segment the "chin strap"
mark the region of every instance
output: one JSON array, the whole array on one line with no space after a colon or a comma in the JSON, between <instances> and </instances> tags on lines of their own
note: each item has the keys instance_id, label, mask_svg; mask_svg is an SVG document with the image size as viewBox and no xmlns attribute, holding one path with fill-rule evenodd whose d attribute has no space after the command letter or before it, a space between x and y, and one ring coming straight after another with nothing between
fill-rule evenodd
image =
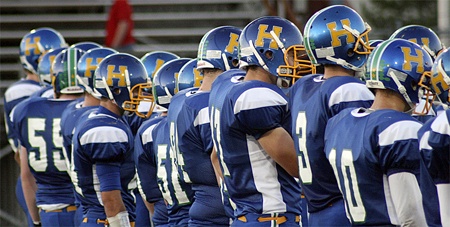
<instances>
[{"instance_id":1,"label":"chin strap","mask_svg":"<svg viewBox=\"0 0 450 227\"><path fill-rule=\"evenodd\" d=\"M109 88L109 87L106 81L105 77L102 77L102 80L105 87L106 92L107 90L108 97L110 100L114 100L114 97L110 89Z\"/></svg>"},{"instance_id":2,"label":"chin strap","mask_svg":"<svg viewBox=\"0 0 450 227\"><path fill-rule=\"evenodd\" d=\"M406 89L401 83L395 74L394 71L391 70L387 73L389 73L389 75L393 80L397 86L400 93L404 98L405 100L411 108L412 109L406 112L408 113L414 111L416 105L413 103L407 93Z\"/></svg>"},{"instance_id":3,"label":"chin strap","mask_svg":"<svg viewBox=\"0 0 450 227\"><path fill-rule=\"evenodd\" d=\"M437 57L435 53L426 45L422 45L421 47L434 59Z\"/></svg>"},{"instance_id":4,"label":"chin strap","mask_svg":"<svg viewBox=\"0 0 450 227\"><path fill-rule=\"evenodd\" d=\"M262 68L263 67L266 71L270 72L269 68L268 67L264 61L261 57L256 49L253 44L253 42L251 39L249 42L249 45L254 56L257 58L258 62Z\"/></svg>"},{"instance_id":5,"label":"chin strap","mask_svg":"<svg viewBox=\"0 0 450 227\"><path fill-rule=\"evenodd\" d=\"M226 53L222 53L221 58L222 56L223 63L224 61L225 71L231 70L230 69L230 64L229 66L227 58L225 54Z\"/></svg>"},{"instance_id":6,"label":"chin strap","mask_svg":"<svg viewBox=\"0 0 450 227\"><path fill-rule=\"evenodd\" d=\"M93 94L94 92L91 87L89 87L87 83L83 80L83 78L78 75L76 75L76 79L78 80L78 83L85 87L85 89L89 94ZM86 77L85 79L87 79Z\"/></svg>"}]
</instances>

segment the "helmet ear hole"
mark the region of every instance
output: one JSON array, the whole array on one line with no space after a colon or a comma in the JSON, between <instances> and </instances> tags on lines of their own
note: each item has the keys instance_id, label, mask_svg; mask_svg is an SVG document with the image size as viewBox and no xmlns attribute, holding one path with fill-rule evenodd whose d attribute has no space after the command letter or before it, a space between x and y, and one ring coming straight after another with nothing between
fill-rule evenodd
<instances>
[{"instance_id":1,"label":"helmet ear hole","mask_svg":"<svg viewBox=\"0 0 450 227\"><path fill-rule=\"evenodd\" d=\"M113 88L113 92L115 95L119 95L121 92L120 88L115 88L114 90Z\"/></svg>"},{"instance_id":2,"label":"helmet ear hole","mask_svg":"<svg viewBox=\"0 0 450 227\"><path fill-rule=\"evenodd\" d=\"M232 64L234 67L238 67L239 63L239 60L238 59L234 59L232 60Z\"/></svg>"},{"instance_id":3,"label":"helmet ear hole","mask_svg":"<svg viewBox=\"0 0 450 227\"><path fill-rule=\"evenodd\" d=\"M274 53L271 51L266 51L264 54L267 59L271 60L273 57Z\"/></svg>"}]
</instances>

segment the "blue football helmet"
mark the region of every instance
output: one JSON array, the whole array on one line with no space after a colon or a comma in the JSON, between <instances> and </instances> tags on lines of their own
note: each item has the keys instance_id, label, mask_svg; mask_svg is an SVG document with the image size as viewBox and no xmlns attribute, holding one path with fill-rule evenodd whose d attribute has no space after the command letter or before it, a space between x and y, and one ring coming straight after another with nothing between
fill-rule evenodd
<instances>
[{"instance_id":1,"label":"blue football helmet","mask_svg":"<svg viewBox=\"0 0 450 227\"><path fill-rule=\"evenodd\" d=\"M402 95L404 99L413 110L423 94L425 88L419 85L420 80L423 75L430 72L433 62L428 53L418 45L410 41L401 39L395 39L382 42L369 56L367 63L367 70L365 75L366 87L373 89L390 89Z\"/></svg>"},{"instance_id":2,"label":"blue football helmet","mask_svg":"<svg viewBox=\"0 0 450 227\"><path fill-rule=\"evenodd\" d=\"M372 47L373 49L377 47L378 45L384 41L385 40L378 39L374 39L376 40L369 40L369 44L371 48Z\"/></svg>"},{"instance_id":3,"label":"blue football helmet","mask_svg":"<svg viewBox=\"0 0 450 227\"><path fill-rule=\"evenodd\" d=\"M156 104L168 109L172 96L176 95L176 79L178 76L181 69L186 63L193 59L187 58L177 58L179 59L174 59L167 62L158 69L153 78L152 88L152 92L155 99Z\"/></svg>"},{"instance_id":4,"label":"blue football helmet","mask_svg":"<svg viewBox=\"0 0 450 227\"><path fill-rule=\"evenodd\" d=\"M206 33L202 38L199 45L197 57L197 69L199 70L208 68L213 69L213 68L220 69L224 71L235 68L238 68L239 64L239 57L238 53L239 45L239 37L241 33L241 29L231 26L222 26L213 29Z\"/></svg>"},{"instance_id":5,"label":"blue football helmet","mask_svg":"<svg viewBox=\"0 0 450 227\"><path fill-rule=\"evenodd\" d=\"M81 49L69 47L57 54L53 62L51 67L52 77L52 85L57 98L62 94L75 94L84 93L84 91L81 86L80 87L76 78L77 72L77 62L85 52Z\"/></svg>"},{"instance_id":6,"label":"blue football helmet","mask_svg":"<svg viewBox=\"0 0 450 227\"><path fill-rule=\"evenodd\" d=\"M94 48L98 48L103 47L103 46L97 43L89 41L84 41L86 42L82 42L76 43L71 45L70 47L73 47L78 48L82 50L87 51Z\"/></svg>"},{"instance_id":7,"label":"blue football helmet","mask_svg":"<svg viewBox=\"0 0 450 227\"><path fill-rule=\"evenodd\" d=\"M408 40L413 42L424 48L432 58L434 60L444 48L444 47L439 38L433 30L427 27L420 25L408 25L398 29L391 35L389 39L399 38Z\"/></svg>"},{"instance_id":8,"label":"blue football helmet","mask_svg":"<svg viewBox=\"0 0 450 227\"><path fill-rule=\"evenodd\" d=\"M436 59L432 67L430 75L423 75L421 83L425 84L439 100L439 102L446 105L450 104L450 48L443 50Z\"/></svg>"},{"instance_id":9,"label":"blue football helmet","mask_svg":"<svg viewBox=\"0 0 450 227\"><path fill-rule=\"evenodd\" d=\"M95 79L94 84L94 91L99 94L95 96L108 99L114 102L117 106L125 111L135 112L137 110L139 102L134 99L146 99L148 94L140 93L140 89L139 85L151 86L150 82L147 77L146 69L139 59L132 55L125 53L117 53L106 56L98 65L94 75Z\"/></svg>"},{"instance_id":10,"label":"blue football helmet","mask_svg":"<svg viewBox=\"0 0 450 227\"><path fill-rule=\"evenodd\" d=\"M38 74L41 81L41 84L44 84L51 85L52 81L51 72L51 67L54 60L57 54L68 48L66 47L60 47L62 48L51 49L44 54L40 56L40 58L38 66Z\"/></svg>"},{"instance_id":11,"label":"blue football helmet","mask_svg":"<svg viewBox=\"0 0 450 227\"><path fill-rule=\"evenodd\" d=\"M149 77L151 81L152 80L154 75L156 72L162 65L171 60L180 58L176 55L172 53L164 51L153 51L148 53L147 53L140 59L141 61L144 65L147 71Z\"/></svg>"},{"instance_id":12,"label":"blue football helmet","mask_svg":"<svg viewBox=\"0 0 450 227\"><path fill-rule=\"evenodd\" d=\"M306 51L312 63L316 65L325 65L330 64L339 65L357 72L361 72L369 54L373 48L370 47L368 35L371 29L369 25L365 23L359 14L349 7L342 5L332 5L317 12L308 20L305 26L304 35L305 44Z\"/></svg>"},{"instance_id":13,"label":"blue football helmet","mask_svg":"<svg viewBox=\"0 0 450 227\"><path fill-rule=\"evenodd\" d=\"M287 87L291 85L291 79L300 77L297 71L299 67L298 63L302 61L297 52L303 50L303 36L297 27L291 22L283 18L275 16L265 16L256 19L251 22L243 29L239 39L240 49L240 68L244 69L248 66L254 65L262 67L273 75L278 77L277 85L281 87ZM292 54L296 62L290 64L289 56L290 52L296 52ZM305 60L308 70L312 70L309 60ZM287 84L282 81L288 82Z\"/></svg>"},{"instance_id":14,"label":"blue football helmet","mask_svg":"<svg viewBox=\"0 0 450 227\"><path fill-rule=\"evenodd\" d=\"M115 50L110 48L101 47L97 47L99 48L94 48L87 51L79 60L77 64L77 79L81 87L90 94L93 95L95 94L93 90L94 88L94 76L95 70L100 62L106 57L112 54L119 53Z\"/></svg>"},{"instance_id":15,"label":"blue football helmet","mask_svg":"<svg viewBox=\"0 0 450 227\"><path fill-rule=\"evenodd\" d=\"M180 70L177 78L176 79L176 93L182 90L193 87L200 87L201 84L203 79L203 76L196 68L198 64L196 59L192 59L183 66Z\"/></svg>"},{"instance_id":16,"label":"blue football helmet","mask_svg":"<svg viewBox=\"0 0 450 227\"><path fill-rule=\"evenodd\" d=\"M32 30L22 38L19 49L21 62L24 68L25 69L35 74L38 74L38 69L39 57L47 51L51 49L54 49L67 46L65 40L61 34L57 31L51 28L44 27Z\"/></svg>"}]
</instances>

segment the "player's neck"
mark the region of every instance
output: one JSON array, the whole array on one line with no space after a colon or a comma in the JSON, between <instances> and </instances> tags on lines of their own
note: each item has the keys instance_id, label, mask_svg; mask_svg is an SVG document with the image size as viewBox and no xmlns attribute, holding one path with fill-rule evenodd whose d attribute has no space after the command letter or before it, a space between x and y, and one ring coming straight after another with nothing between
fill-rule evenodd
<instances>
[{"instance_id":1,"label":"player's neck","mask_svg":"<svg viewBox=\"0 0 450 227\"><path fill-rule=\"evenodd\" d=\"M375 94L375 98L373 103L371 107L371 109L379 110L384 109L390 109L395 110L400 112L404 112L408 111L409 107L407 104L399 94L395 94L391 92L379 89L378 89Z\"/></svg>"},{"instance_id":2,"label":"player's neck","mask_svg":"<svg viewBox=\"0 0 450 227\"><path fill-rule=\"evenodd\" d=\"M261 67L252 67L248 69L244 78L244 81L256 80L265 82L271 84L276 84L276 80L277 78Z\"/></svg>"},{"instance_id":3,"label":"player's neck","mask_svg":"<svg viewBox=\"0 0 450 227\"><path fill-rule=\"evenodd\" d=\"M28 80L32 80L38 82L40 82L40 79L38 75L28 72L26 75L25 79Z\"/></svg>"},{"instance_id":4,"label":"player's neck","mask_svg":"<svg viewBox=\"0 0 450 227\"><path fill-rule=\"evenodd\" d=\"M84 101L83 103L83 107L94 106L98 106L100 104L100 100L96 98L90 94L89 93L85 93Z\"/></svg>"},{"instance_id":5,"label":"player's neck","mask_svg":"<svg viewBox=\"0 0 450 227\"><path fill-rule=\"evenodd\" d=\"M215 70L217 71L205 72L203 78L202 83L198 90L201 91L209 91L211 90L211 86L214 81L223 71L221 70Z\"/></svg>"},{"instance_id":6,"label":"player's neck","mask_svg":"<svg viewBox=\"0 0 450 227\"><path fill-rule=\"evenodd\" d=\"M355 73L353 70L348 69L341 67L343 66L335 65L325 65L324 68L324 78L326 79L337 76L349 76L353 77Z\"/></svg>"},{"instance_id":7,"label":"player's neck","mask_svg":"<svg viewBox=\"0 0 450 227\"><path fill-rule=\"evenodd\" d=\"M73 100L83 97L83 94L60 94L59 98L57 99L66 100ZM56 93L55 96L56 98Z\"/></svg>"},{"instance_id":8,"label":"player's neck","mask_svg":"<svg viewBox=\"0 0 450 227\"><path fill-rule=\"evenodd\" d=\"M103 99L100 102L100 106L102 106L115 114L119 116L122 116L124 112L124 110L120 108L117 104L110 100L105 98L101 98Z\"/></svg>"}]
</instances>

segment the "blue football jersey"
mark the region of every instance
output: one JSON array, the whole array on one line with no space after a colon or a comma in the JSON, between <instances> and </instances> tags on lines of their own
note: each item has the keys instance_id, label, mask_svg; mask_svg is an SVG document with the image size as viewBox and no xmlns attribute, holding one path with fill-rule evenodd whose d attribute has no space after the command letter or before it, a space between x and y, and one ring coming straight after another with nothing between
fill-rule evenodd
<instances>
[{"instance_id":1,"label":"blue football jersey","mask_svg":"<svg viewBox=\"0 0 450 227\"><path fill-rule=\"evenodd\" d=\"M84 216L92 215L104 220L106 216L100 195L102 191L121 190L122 199L129 214L130 221L134 221L135 217L135 207L134 198L132 192L136 187L134 155L133 151L134 139L128 124L124 122L120 116L118 116L100 105L97 111L89 114L88 118L76 126L73 136L73 154L74 172L77 192L76 196L80 200L84 210ZM112 180L104 174L115 174L120 175L120 182L117 180Z\"/></svg>"},{"instance_id":2,"label":"blue football jersey","mask_svg":"<svg viewBox=\"0 0 450 227\"><path fill-rule=\"evenodd\" d=\"M312 213L322 210L326 208L338 200L342 198L336 180L333 176L333 171L326 158L324 152L324 135L325 129L328 119L335 115L345 108L354 107L370 107L373 101L374 96L361 81L355 78L346 76L340 76L334 77L324 80L320 74L314 74L303 77L295 83L291 89L289 98L292 117L292 129L291 134L294 139L294 143L297 151L302 189L308 203L308 212Z\"/></svg>"},{"instance_id":3,"label":"blue football jersey","mask_svg":"<svg viewBox=\"0 0 450 227\"><path fill-rule=\"evenodd\" d=\"M167 209L169 217L169 225L187 225L189 220L189 209L193 200L193 192L190 185L182 180L179 174L178 168L175 162L176 156L175 152L171 148L170 144L171 140L170 135L170 128L168 118L164 117L155 127L152 131L153 145L153 150L156 156L156 161L158 182L162 182L159 185L160 190L167 204ZM171 105L173 104L171 100Z\"/></svg>"},{"instance_id":4,"label":"blue football jersey","mask_svg":"<svg viewBox=\"0 0 450 227\"><path fill-rule=\"evenodd\" d=\"M16 153L18 145L17 137L13 132L12 127L13 129L12 123L10 118L10 114L13 108L22 101L26 99L31 96L35 92L42 88L39 83L33 80L19 80L8 87L4 94L3 101L4 109L5 127L8 140L11 146Z\"/></svg>"},{"instance_id":5,"label":"blue football jersey","mask_svg":"<svg viewBox=\"0 0 450 227\"><path fill-rule=\"evenodd\" d=\"M361 108L345 110L329 120L325 135L325 152L346 202L346 211L353 225L399 225L398 217L393 206L394 204L389 188L388 177L399 172L407 172L419 176L421 158L418 151L419 147L417 133L422 124L406 113L388 109L374 111Z\"/></svg>"},{"instance_id":6,"label":"blue football jersey","mask_svg":"<svg viewBox=\"0 0 450 227\"><path fill-rule=\"evenodd\" d=\"M429 135L428 142L432 150L428 164L428 169L430 173L434 180L435 184L450 184L450 125L450 111L448 108L447 110L439 114L433 121L430 126L431 130Z\"/></svg>"},{"instance_id":7,"label":"blue football jersey","mask_svg":"<svg viewBox=\"0 0 450 227\"><path fill-rule=\"evenodd\" d=\"M138 130L135 138L134 153L134 158L138 175L138 189L143 199L150 203L155 203L154 207L155 211L152 220L155 226L167 224L168 222L168 218L167 209L165 203L158 185L162 184L162 180L157 178L157 157L153 149L153 141L152 132L154 128L164 117L156 117L158 118L153 118L144 122ZM161 200L164 205L161 207Z\"/></svg>"},{"instance_id":8,"label":"blue football jersey","mask_svg":"<svg viewBox=\"0 0 450 227\"><path fill-rule=\"evenodd\" d=\"M243 81L243 80L247 72L237 69L232 69L224 72L217 77L212 84L208 104L209 111L210 117L210 126L213 143L216 148L218 153L223 154L220 150L221 149L220 140L219 135L217 131L218 127L220 114L216 115L216 112L220 113L221 107L229 90L236 84ZM231 201L228 191L224 182L221 182L222 203L223 203L226 215L231 218L234 218L234 211L236 207L235 203ZM224 171L222 168L222 173ZM223 166L222 164L220 168Z\"/></svg>"},{"instance_id":9,"label":"blue football jersey","mask_svg":"<svg viewBox=\"0 0 450 227\"><path fill-rule=\"evenodd\" d=\"M257 140L267 132L280 126L290 131L290 115L285 94L277 86L260 81L253 80L234 84L223 99L215 102L213 117L214 121L213 126L217 148L217 155L221 164L226 185L230 198L236 205L235 216L237 217L248 214L263 214L287 212L297 214L301 214L300 201L300 188L295 179L291 176L269 156Z\"/></svg>"},{"instance_id":10,"label":"blue football jersey","mask_svg":"<svg viewBox=\"0 0 450 227\"><path fill-rule=\"evenodd\" d=\"M216 226L221 225L228 226L231 220L226 216L222 200L221 191L218 185L215 173L210 158L213 147L211 134L208 104L210 95L210 91L197 91L196 93L187 97L179 114L175 125L178 138L178 146L180 154L183 158L184 162L183 168L187 173L192 183L192 188L195 193L195 200L190 210L191 223L202 225Z\"/></svg>"},{"instance_id":11,"label":"blue football jersey","mask_svg":"<svg viewBox=\"0 0 450 227\"><path fill-rule=\"evenodd\" d=\"M422 157L420 169L420 179L419 183L423 197L423 204L428 226L441 226L441 221L440 216L438 195L436 186L427 168L431 161L432 149L428 143L431 127L433 120L429 120L421 127L417 134L418 134L419 145L421 157ZM421 120L415 118L419 121Z\"/></svg>"},{"instance_id":12,"label":"blue football jersey","mask_svg":"<svg viewBox=\"0 0 450 227\"><path fill-rule=\"evenodd\" d=\"M187 183L192 183L184 169L185 161L184 163L183 157L180 153L178 146L178 138L176 130L176 124L179 113L181 111L184 102L187 97L195 93L199 89L195 87L192 88L184 89L179 92L171 98L170 105L168 109L167 121L169 125L170 131L169 135L170 141L169 145L176 156L175 160L178 167L179 174L181 178L181 180Z\"/></svg>"},{"instance_id":13,"label":"blue football jersey","mask_svg":"<svg viewBox=\"0 0 450 227\"><path fill-rule=\"evenodd\" d=\"M16 107L14 113L14 124L17 128L18 136L21 145L27 149L28 157L28 163L32 174L35 177L38 189L36 195L36 201L38 205L49 204L74 204L73 186L67 171L67 167L65 161L62 150L62 141L60 125L61 117L62 112L72 100L61 100L42 98L33 98L25 105Z\"/></svg>"}]
</instances>

